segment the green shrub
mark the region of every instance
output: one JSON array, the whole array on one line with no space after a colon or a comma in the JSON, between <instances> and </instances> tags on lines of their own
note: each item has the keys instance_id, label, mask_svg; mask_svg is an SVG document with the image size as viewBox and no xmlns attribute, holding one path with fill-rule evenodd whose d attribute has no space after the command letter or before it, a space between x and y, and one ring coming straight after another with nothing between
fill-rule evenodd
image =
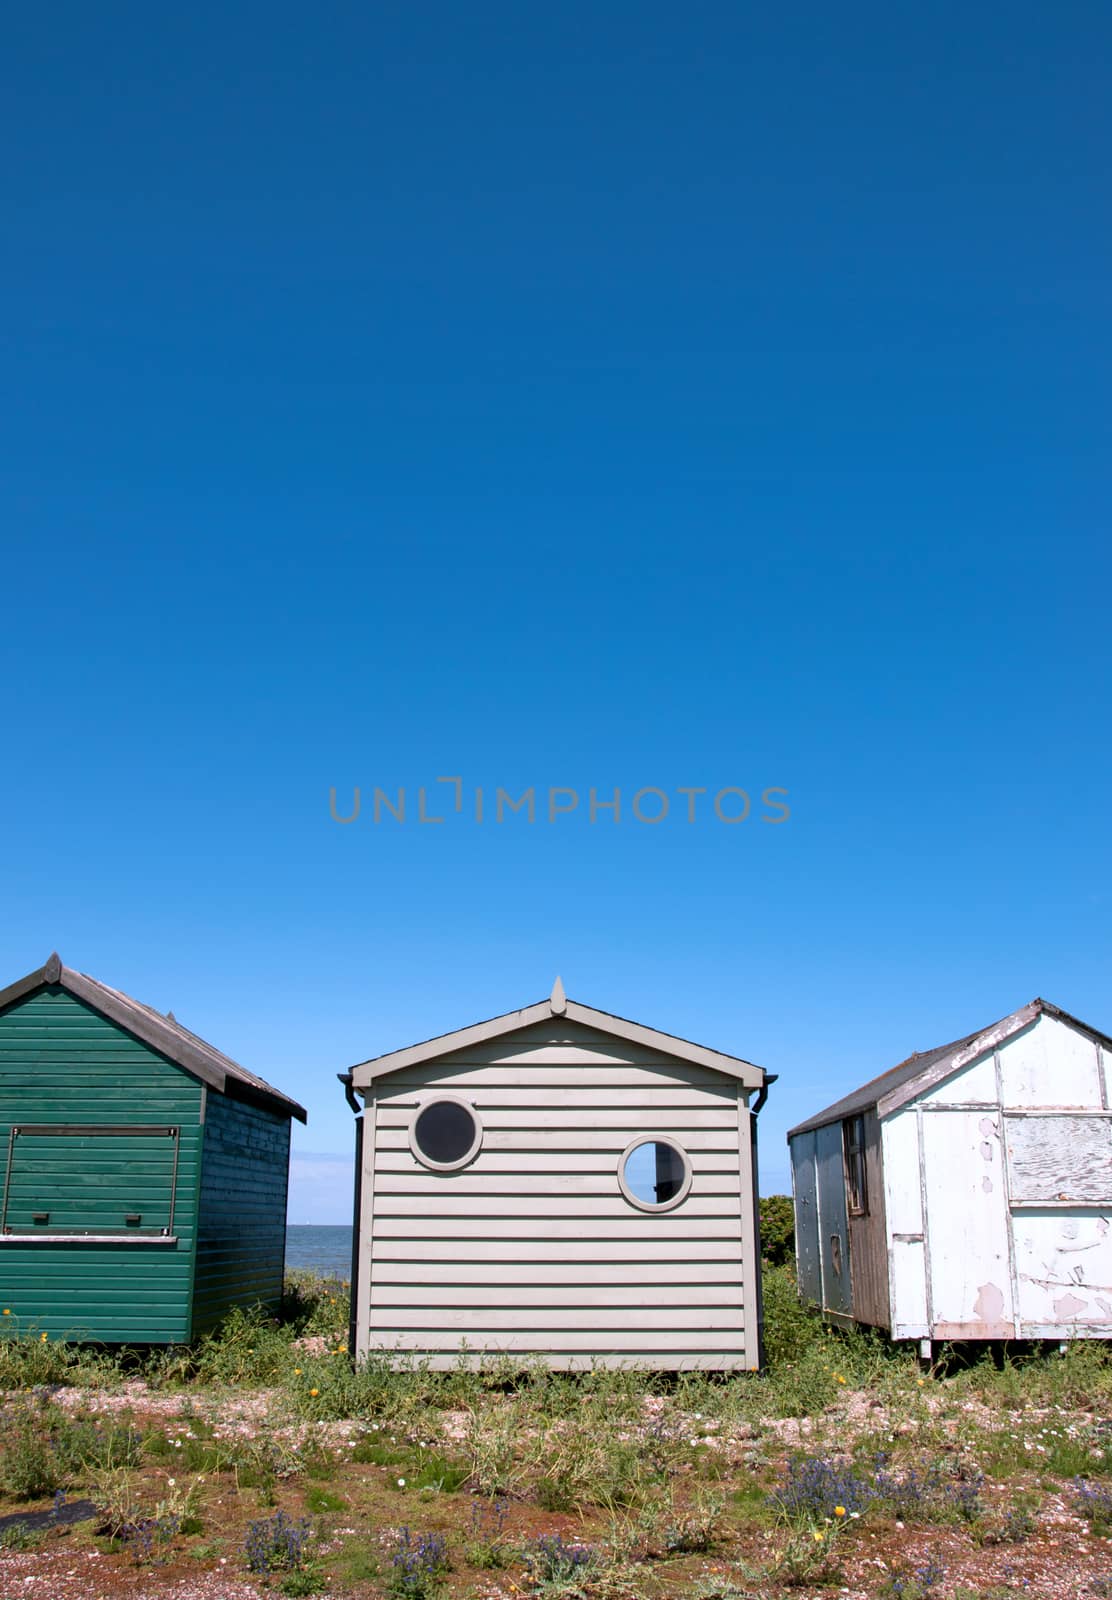
<instances>
[{"instance_id":1,"label":"green shrub","mask_svg":"<svg viewBox=\"0 0 1112 1600\"><path fill-rule=\"evenodd\" d=\"M794 1206L791 1197L782 1195L760 1197L758 1201L761 1251L764 1260L774 1266L781 1266L787 1263L793 1255L795 1244Z\"/></svg>"}]
</instances>

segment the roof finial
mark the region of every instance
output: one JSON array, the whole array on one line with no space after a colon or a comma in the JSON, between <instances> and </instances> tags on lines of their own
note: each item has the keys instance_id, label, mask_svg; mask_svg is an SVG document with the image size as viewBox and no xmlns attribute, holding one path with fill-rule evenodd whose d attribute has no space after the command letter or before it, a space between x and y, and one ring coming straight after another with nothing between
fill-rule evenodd
<instances>
[{"instance_id":1,"label":"roof finial","mask_svg":"<svg viewBox=\"0 0 1112 1600\"><path fill-rule=\"evenodd\" d=\"M43 969L44 979L49 983L57 983L61 977L62 965L59 954L55 951L51 953Z\"/></svg>"},{"instance_id":2,"label":"roof finial","mask_svg":"<svg viewBox=\"0 0 1112 1600\"><path fill-rule=\"evenodd\" d=\"M553 1014L562 1014L566 1012L567 1002L565 993L561 978L557 975L550 995L550 1007Z\"/></svg>"}]
</instances>

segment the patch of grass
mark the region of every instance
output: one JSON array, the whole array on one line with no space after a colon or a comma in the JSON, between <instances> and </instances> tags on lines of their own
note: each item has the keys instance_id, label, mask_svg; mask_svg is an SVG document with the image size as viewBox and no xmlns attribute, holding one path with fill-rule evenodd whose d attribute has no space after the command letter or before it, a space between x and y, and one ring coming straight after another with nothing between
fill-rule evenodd
<instances>
[{"instance_id":1,"label":"patch of grass","mask_svg":"<svg viewBox=\"0 0 1112 1600\"><path fill-rule=\"evenodd\" d=\"M305 1502L307 1510L313 1513L335 1513L346 1509L347 1501L340 1495L317 1486L310 1486L305 1493Z\"/></svg>"}]
</instances>

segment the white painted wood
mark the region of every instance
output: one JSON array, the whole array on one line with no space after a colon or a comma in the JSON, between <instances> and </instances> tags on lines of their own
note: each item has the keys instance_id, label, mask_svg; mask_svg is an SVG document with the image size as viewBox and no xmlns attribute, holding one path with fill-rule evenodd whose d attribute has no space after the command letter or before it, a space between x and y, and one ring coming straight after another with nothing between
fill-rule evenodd
<instances>
[{"instance_id":1,"label":"white painted wood","mask_svg":"<svg viewBox=\"0 0 1112 1600\"><path fill-rule=\"evenodd\" d=\"M575 1195L532 1192L509 1198L505 1193L488 1194L472 1192L455 1197L445 1194L396 1194L379 1192L375 1199L376 1218L380 1222L399 1217L408 1217L417 1224L416 1232L426 1219L443 1218L503 1219L511 1208L515 1218L581 1219L588 1225L629 1218L631 1207L620 1192L616 1195ZM693 1191L674 1214L687 1220L724 1217L738 1221L737 1194L698 1195ZM644 1212L650 1223L663 1223L663 1214Z\"/></svg>"},{"instance_id":2,"label":"white painted wood","mask_svg":"<svg viewBox=\"0 0 1112 1600\"><path fill-rule=\"evenodd\" d=\"M613 1103L605 1109L597 1109L588 1103L543 1110L544 1127L550 1131L575 1130L593 1131L624 1130L626 1137L618 1148L622 1148L632 1135L640 1131L650 1134L666 1128L673 1136L679 1137L689 1131L719 1131L736 1139L736 1109L731 1103L721 1106L711 1099L703 1109L685 1107L668 1112L665 1108L644 1108L633 1100L627 1109ZM536 1129L539 1108L526 1105L511 1109L479 1103L486 1134L515 1131L526 1132ZM379 1123L384 1129L409 1128L417 1102L386 1102L379 1109Z\"/></svg>"},{"instance_id":3,"label":"white painted wood","mask_svg":"<svg viewBox=\"0 0 1112 1600\"><path fill-rule=\"evenodd\" d=\"M540 1153L564 1152L585 1153L599 1151L612 1152L616 1160L628 1141L621 1126L609 1129L529 1127L527 1119L514 1128L485 1127L482 1154L497 1151L525 1156L534 1150ZM684 1128L681 1140L688 1152L711 1151L737 1159L736 1119L731 1119L729 1125L714 1129ZM408 1123L398 1118L400 1126L380 1129L376 1143L380 1152L409 1150ZM659 1118L651 1122L649 1132L662 1124Z\"/></svg>"},{"instance_id":4,"label":"white painted wood","mask_svg":"<svg viewBox=\"0 0 1112 1600\"><path fill-rule=\"evenodd\" d=\"M596 1370L661 1369L669 1371L691 1371L740 1372L757 1370L756 1358L734 1347L708 1352L694 1352L669 1349L666 1361L657 1360L649 1353L589 1351L581 1354L559 1352L547 1347L543 1352L523 1352L519 1351L487 1352L421 1353L419 1359L422 1367L433 1371L482 1370L502 1354L525 1359L531 1354L543 1355L546 1365L554 1371L585 1372ZM403 1361L418 1358L387 1351Z\"/></svg>"},{"instance_id":5,"label":"white painted wood","mask_svg":"<svg viewBox=\"0 0 1112 1600\"><path fill-rule=\"evenodd\" d=\"M664 1366L693 1357L724 1367L754 1365L757 1339L757 1271L746 1082L710 1069L704 1060L670 1059L654 1067L644 1041L606 1039L602 1056L597 1036L566 1016L531 1031L548 1059L467 1062L434 1058L402 1065L368 1093L376 1108L374 1191L363 1200L373 1211L370 1310L357 1344L395 1344L447 1361L463 1335L475 1348L541 1352L554 1363L617 1358ZM440 1090L474 1104L483 1121L484 1139L473 1160L459 1173L439 1174L420 1167L407 1145L415 1110ZM622 1196L617 1177L618 1157L633 1139L674 1139L689 1157L692 1191L669 1211L638 1210ZM503 1040L467 1043L467 1054L506 1048ZM584 1060L570 1060L557 1034L569 1035Z\"/></svg>"},{"instance_id":6,"label":"white painted wood","mask_svg":"<svg viewBox=\"0 0 1112 1600\"><path fill-rule=\"evenodd\" d=\"M723 1081L718 1073L686 1063L647 1060L643 1065L624 1061L619 1057L580 1050L563 1051L552 1045L523 1059L517 1059L505 1065L466 1062L429 1064L427 1068L406 1069L390 1075L380 1086L424 1092L439 1085L449 1090L462 1079L475 1088L496 1086L507 1088L573 1088L578 1085L624 1088L681 1086L720 1087Z\"/></svg>"},{"instance_id":7,"label":"white painted wood","mask_svg":"<svg viewBox=\"0 0 1112 1600\"><path fill-rule=\"evenodd\" d=\"M602 1286L649 1288L679 1286L727 1285L733 1287L739 1282L735 1251L723 1260L646 1260L639 1250L635 1259L594 1261L579 1258L567 1260L521 1260L521 1246L515 1243L513 1282L524 1290L533 1285L549 1285L559 1289ZM483 1286L503 1288L507 1281L506 1262L460 1261L457 1250L440 1260L390 1260L380 1256L376 1268L376 1286L420 1285L438 1294L440 1285L461 1285L482 1293Z\"/></svg>"},{"instance_id":8,"label":"white painted wood","mask_svg":"<svg viewBox=\"0 0 1112 1600\"><path fill-rule=\"evenodd\" d=\"M583 1218L547 1218L542 1227L537 1217L507 1217L501 1214L483 1217L459 1216L422 1217L379 1215L376 1219L376 1238L445 1238L470 1239L477 1244L499 1237L537 1240L539 1234L555 1239L583 1239L587 1229ZM676 1238L699 1239L732 1238L738 1250L738 1214L699 1217L685 1220L683 1209L658 1216L632 1212L629 1218L603 1219L589 1229L593 1239L640 1240L644 1251L650 1255L668 1231Z\"/></svg>"},{"instance_id":9,"label":"white painted wood","mask_svg":"<svg viewBox=\"0 0 1112 1600\"><path fill-rule=\"evenodd\" d=\"M929 1335L929 1324L926 1285L925 1247L922 1239L893 1238L889 1238L890 1299L893 1334L898 1337L925 1337ZM896 1326L901 1326L906 1330L901 1334L895 1335Z\"/></svg>"},{"instance_id":10,"label":"white painted wood","mask_svg":"<svg viewBox=\"0 0 1112 1600\"><path fill-rule=\"evenodd\" d=\"M683 1331L697 1334L716 1331L742 1332L742 1316L739 1308L666 1306L663 1310L642 1305L614 1306L539 1307L533 1304L513 1308L448 1306L380 1307L376 1298L372 1313L371 1329L388 1327L393 1332L413 1329L450 1330L466 1335L481 1328L483 1334L521 1331L535 1335L539 1332L582 1332L584 1323L590 1321L593 1331L586 1336L594 1339L602 1329L614 1334Z\"/></svg>"},{"instance_id":11,"label":"white painted wood","mask_svg":"<svg viewBox=\"0 0 1112 1600\"><path fill-rule=\"evenodd\" d=\"M474 1105L485 1116L493 1111L526 1109L534 1115L542 1095L545 1106L553 1110L571 1110L592 1120L596 1112L618 1110L624 1115L630 1099L629 1090L602 1084L539 1089L535 1085L530 1087L476 1086L458 1079L459 1086L454 1092L455 1097ZM731 1084L711 1087L685 1086L637 1087L637 1104L644 1110L671 1112L721 1110L732 1113L736 1100L736 1088ZM410 1116L416 1107L447 1096L449 1091L422 1091L414 1087L398 1088L390 1081L376 1095L381 1115L404 1109Z\"/></svg>"},{"instance_id":12,"label":"white painted wood","mask_svg":"<svg viewBox=\"0 0 1112 1600\"><path fill-rule=\"evenodd\" d=\"M560 1043L570 1040L589 1043L600 1034L612 1048L619 1039L665 1058L689 1061L732 1077L755 1089L764 1084L764 1070L746 1061L568 1000L562 1015L554 1016L548 1001L365 1062L352 1069L353 1086L363 1091L378 1079L400 1069L441 1059L450 1054L471 1053L478 1047L506 1037L520 1043L518 1036L528 1029L530 1043ZM578 1024L587 1033L568 1033L569 1025Z\"/></svg>"},{"instance_id":13,"label":"white painted wood","mask_svg":"<svg viewBox=\"0 0 1112 1600\"><path fill-rule=\"evenodd\" d=\"M1006 1139L1010 1173L1010 1190L1012 1203L1061 1202L1107 1204L1112 1201L1112 1119L1106 1115L1072 1115L1014 1116L1006 1118Z\"/></svg>"},{"instance_id":14,"label":"white painted wood","mask_svg":"<svg viewBox=\"0 0 1112 1600\"><path fill-rule=\"evenodd\" d=\"M1112 1109L1112 1051L1105 1047L1100 1047L1100 1052L1102 1076L1102 1100L1105 1107Z\"/></svg>"},{"instance_id":15,"label":"white painted wood","mask_svg":"<svg viewBox=\"0 0 1112 1600\"><path fill-rule=\"evenodd\" d=\"M615 1163L610 1163L600 1172L591 1174L548 1172L533 1173L490 1171L484 1162L478 1170L440 1176L432 1172L416 1173L379 1173L377 1185L380 1206L384 1199L408 1196L439 1200L442 1205L457 1209L467 1197L480 1196L500 1203L502 1210L507 1208L507 1197L547 1197L553 1206L560 1207L573 1198L603 1207L614 1199ZM726 1196L735 1208L738 1191L738 1172L728 1173L696 1172L693 1177L693 1190L701 1197Z\"/></svg>"},{"instance_id":16,"label":"white painted wood","mask_svg":"<svg viewBox=\"0 0 1112 1600\"><path fill-rule=\"evenodd\" d=\"M737 1266L737 1238L728 1234L712 1238L700 1235L697 1252L684 1234L654 1240L650 1256L646 1252L643 1238L585 1237L582 1229L572 1229L561 1238L537 1237L535 1228L526 1244L520 1237L496 1237L473 1240L471 1246L460 1245L455 1238L402 1237L386 1238L376 1234L374 1245L375 1262L411 1261L419 1264L448 1262L511 1263L531 1278L544 1262L635 1263L644 1271L646 1261L667 1264L678 1262L693 1264L730 1262Z\"/></svg>"},{"instance_id":17,"label":"white painted wood","mask_svg":"<svg viewBox=\"0 0 1112 1600\"><path fill-rule=\"evenodd\" d=\"M1081 1328L1097 1331L1099 1337L1112 1336L1112 1230L1108 1215L1084 1208L1046 1212L1021 1212L1014 1219L1020 1315L1026 1337L1045 1337L1027 1329L1053 1327L1054 1337L1069 1336Z\"/></svg>"},{"instance_id":18,"label":"white painted wood","mask_svg":"<svg viewBox=\"0 0 1112 1600\"><path fill-rule=\"evenodd\" d=\"M589 1313L593 1323L607 1318L612 1310L622 1314L647 1308L665 1315L670 1309L694 1310L701 1307L739 1309L744 1305L740 1280L718 1284L609 1283L556 1285L548 1283L528 1284L515 1280L509 1285L503 1272L501 1284L457 1284L438 1281L419 1285L376 1282L375 1309L378 1316L384 1307L433 1308L438 1312L443 1309L475 1308L480 1316L501 1317L502 1311L545 1308L545 1314L554 1309L569 1308Z\"/></svg>"},{"instance_id":19,"label":"white painted wood","mask_svg":"<svg viewBox=\"0 0 1112 1600\"><path fill-rule=\"evenodd\" d=\"M508 1150L503 1147L487 1148L484 1140L482 1171L490 1176L493 1183L546 1176L559 1184L566 1178L597 1179L611 1187L621 1146L615 1142L612 1150L600 1149L596 1151ZM392 1150L380 1149L377 1160L381 1188L394 1188L393 1176L419 1179L422 1173L407 1146ZM713 1151L693 1151L689 1148L688 1153L698 1177L714 1176L732 1180L736 1187L739 1168L736 1148L720 1153ZM469 1174L459 1174L461 1180Z\"/></svg>"},{"instance_id":20,"label":"white painted wood","mask_svg":"<svg viewBox=\"0 0 1112 1600\"><path fill-rule=\"evenodd\" d=\"M919 1176L919 1156L917 1126L914 1108L910 1108L895 1115L881 1124L885 1213L889 1236L901 1233L922 1233L924 1224Z\"/></svg>"},{"instance_id":21,"label":"white painted wood","mask_svg":"<svg viewBox=\"0 0 1112 1600\"><path fill-rule=\"evenodd\" d=\"M954 1111L945 1116L929 1116L921 1119L926 1195L932 1325L980 1325L986 1338L1002 1338L1014 1321L1009 1254L1009 1230L997 1114Z\"/></svg>"},{"instance_id":22,"label":"white painted wood","mask_svg":"<svg viewBox=\"0 0 1112 1600\"><path fill-rule=\"evenodd\" d=\"M386 1336L383 1329L372 1330L372 1344L381 1349L457 1353L463 1341L473 1351L521 1354L535 1352L542 1355L572 1353L590 1356L629 1355L671 1367L673 1349L707 1353L714 1351L731 1352L739 1356L744 1352L744 1329L736 1328L705 1330L679 1330L669 1339L669 1330L637 1330L601 1328L579 1331L541 1326L526 1329L470 1328L465 1333L457 1329L401 1329Z\"/></svg>"},{"instance_id":23,"label":"white painted wood","mask_svg":"<svg viewBox=\"0 0 1112 1600\"><path fill-rule=\"evenodd\" d=\"M1102 1102L1098 1049L1092 1039L1056 1018L1042 1014L1033 1025L1000 1047L1000 1062L1004 1103L1008 1108L1057 1106L1101 1108Z\"/></svg>"},{"instance_id":24,"label":"white painted wood","mask_svg":"<svg viewBox=\"0 0 1112 1600\"><path fill-rule=\"evenodd\" d=\"M979 1058L927 1090L920 1098L923 1105L980 1105L991 1106L997 1103L996 1077L994 1052L990 1050Z\"/></svg>"}]
</instances>

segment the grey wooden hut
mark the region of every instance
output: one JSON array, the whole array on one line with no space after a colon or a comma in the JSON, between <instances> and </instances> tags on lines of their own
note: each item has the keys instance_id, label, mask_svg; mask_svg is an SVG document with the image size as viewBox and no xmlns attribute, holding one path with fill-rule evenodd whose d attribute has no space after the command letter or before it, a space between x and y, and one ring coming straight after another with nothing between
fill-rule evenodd
<instances>
[{"instance_id":1,"label":"grey wooden hut","mask_svg":"<svg viewBox=\"0 0 1112 1600\"><path fill-rule=\"evenodd\" d=\"M761 1324L756 1186L756 1120L771 1080L759 1066L567 999L559 982L543 1002L368 1061L341 1075L352 1107L359 1111L353 1296L355 1349L415 1352L436 1368L495 1353L544 1360L554 1367L633 1364L658 1368L745 1369L759 1366Z\"/></svg>"},{"instance_id":2,"label":"grey wooden hut","mask_svg":"<svg viewBox=\"0 0 1112 1600\"><path fill-rule=\"evenodd\" d=\"M837 1324L873 1324L899 1339L920 1339L925 1355L935 1340L1110 1338L1112 1329L1112 1039L1063 1010L1039 998L997 1022L942 1046L913 1055L790 1130L799 1286L803 1297Z\"/></svg>"},{"instance_id":3,"label":"grey wooden hut","mask_svg":"<svg viewBox=\"0 0 1112 1600\"><path fill-rule=\"evenodd\" d=\"M64 964L54 954L44 966L0 991L0 1298L6 1311L3 1331L33 1328L48 1335L142 1344L183 1342L210 1328L233 1306L257 1303L275 1309L282 1291L291 1118L306 1121L302 1106L165 1015Z\"/></svg>"}]
</instances>

